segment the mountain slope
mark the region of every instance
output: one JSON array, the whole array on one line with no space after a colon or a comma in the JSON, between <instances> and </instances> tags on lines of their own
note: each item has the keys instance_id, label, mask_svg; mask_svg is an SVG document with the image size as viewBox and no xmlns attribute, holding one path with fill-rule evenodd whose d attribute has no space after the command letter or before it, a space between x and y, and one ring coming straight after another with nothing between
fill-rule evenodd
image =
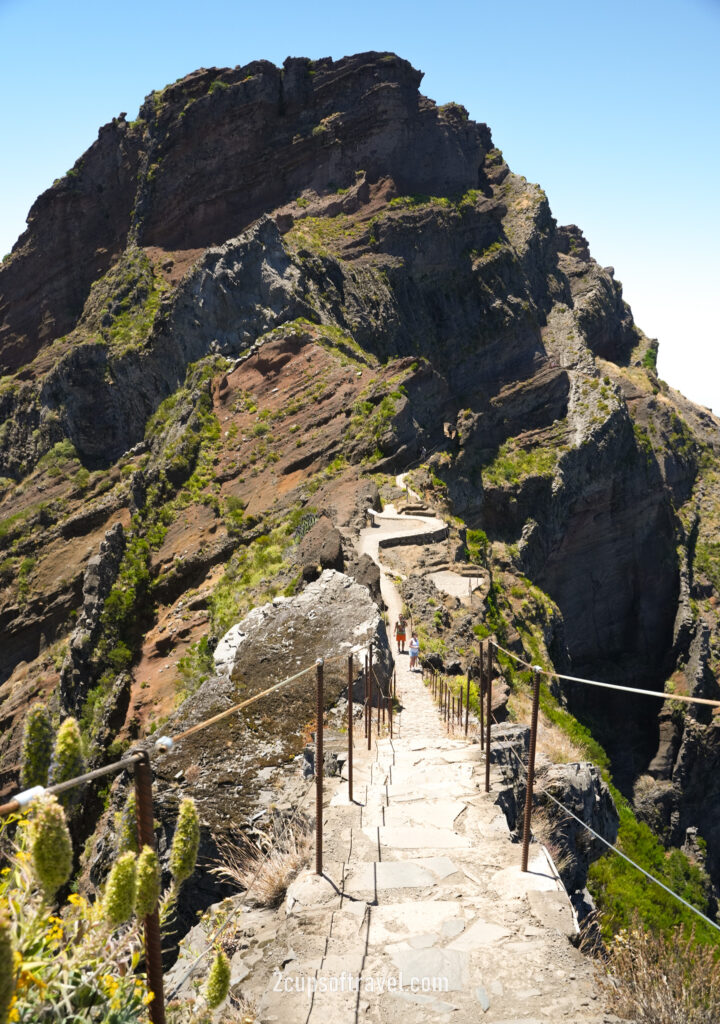
<instances>
[{"instance_id":1,"label":"mountain slope","mask_svg":"<svg viewBox=\"0 0 720 1024\"><path fill-rule=\"evenodd\" d=\"M346 568L358 570L353 544L368 502L391 493L394 473L411 468L415 487L455 519L449 559L478 558L494 581L480 610L451 607L427 620L427 638L447 664L466 656L478 631L499 631L519 651L539 647L559 668L662 691L718 696L718 421L657 380L656 346L636 327L612 269L597 266L578 227L557 227L542 189L510 171L486 126L472 122L458 103L439 108L417 91L422 75L395 55L369 53L334 62L299 59L199 71L148 97L137 120L115 119L69 173L38 199L0 278L2 621L3 785L14 781L21 720L31 698L42 693L79 715L97 760L116 742L150 731L211 669L212 644L251 604L302 586L302 557L294 530L303 515L325 511L342 534ZM676 846L692 826L708 841L708 867L720 882L720 793L709 774L720 753L713 716L655 703L568 692L570 707L593 724L611 752L616 778L626 793L645 775L640 810ZM92 561L109 530L117 540Z\"/></svg>"}]
</instances>

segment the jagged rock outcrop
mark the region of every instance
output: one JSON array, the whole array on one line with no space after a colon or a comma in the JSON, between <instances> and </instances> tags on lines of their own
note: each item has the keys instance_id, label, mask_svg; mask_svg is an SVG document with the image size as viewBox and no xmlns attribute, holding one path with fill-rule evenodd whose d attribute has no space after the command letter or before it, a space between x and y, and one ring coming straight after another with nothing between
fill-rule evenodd
<instances>
[{"instance_id":1,"label":"jagged rock outcrop","mask_svg":"<svg viewBox=\"0 0 720 1024\"><path fill-rule=\"evenodd\" d=\"M303 538L298 548L297 559L301 567L303 579L310 582L318 578L325 569L333 569L341 573L344 568L344 559L341 536L328 517L322 516Z\"/></svg>"},{"instance_id":2,"label":"jagged rock outcrop","mask_svg":"<svg viewBox=\"0 0 720 1024\"><path fill-rule=\"evenodd\" d=\"M44 344L70 330L81 313L91 282L106 270L132 233L140 244L170 250L208 248L240 234L253 220L310 188L318 190L354 183L356 170L363 169L371 182L390 174L402 193L447 194L478 186L478 169L491 143L487 127L444 114L417 93L422 74L392 54L360 54L336 62L289 58L281 69L264 60L234 69L204 69L148 97L135 123L118 118L101 130L97 141L66 176L38 199L28 217L28 228L13 249L13 257L0 274L0 357L6 373L31 360ZM41 303L36 303L29 284L41 280L48 282ZM213 124L214 146L205 147L209 124ZM74 259L66 259L69 237Z\"/></svg>"},{"instance_id":3,"label":"jagged rock outcrop","mask_svg":"<svg viewBox=\"0 0 720 1024\"><path fill-rule=\"evenodd\" d=\"M584 822L610 844L615 842L618 832L619 818L612 796L597 767L588 762L564 764L543 764L537 768L533 798L533 836L547 844L565 886L579 912L585 912L593 905L585 888L590 864L606 852L605 845L589 833L580 822ZM511 784L499 794L498 802L506 816L509 827L521 837L526 793L525 773L518 760L526 752L529 740L529 730L522 726L503 725L493 730L493 747L497 736L499 743L495 757L497 762L506 766L506 776ZM576 821L554 803L550 795L580 819Z\"/></svg>"},{"instance_id":4,"label":"jagged rock outcrop","mask_svg":"<svg viewBox=\"0 0 720 1024\"><path fill-rule=\"evenodd\" d=\"M538 771L537 803L549 820L551 833L560 853L559 870L568 891L573 892L584 888L590 864L606 852L606 847L580 824L568 816L549 799L550 794L596 832L608 843L613 844L617 838L619 818L612 796L597 767L589 763L551 764L547 769Z\"/></svg>"},{"instance_id":5,"label":"jagged rock outcrop","mask_svg":"<svg viewBox=\"0 0 720 1024\"><path fill-rule=\"evenodd\" d=\"M83 603L77 619L77 625L70 639L67 657L62 667L60 679L60 698L64 711L68 714L79 715L89 689L94 681L90 668L89 659L100 632L102 611L107 597L115 581L125 547L125 533L121 523L117 523L105 535L98 553L88 561L83 582ZM129 700L129 691L126 684L119 689L117 696L123 711L118 713L119 722L115 726L115 732L123 723Z\"/></svg>"},{"instance_id":6,"label":"jagged rock outcrop","mask_svg":"<svg viewBox=\"0 0 720 1024\"><path fill-rule=\"evenodd\" d=\"M79 592L84 569L113 515L142 547L142 614L122 638L132 657L126 739L174 709L178 668L198 684L197 713L231 702L238 679L209 682L212 648L238 607L266 604L279 624L287 604L270 599L302 587L297 565L344 568L378 601L376 577L350 553L368 506L379 509L378 483L391 490L393 473L409 470L425 501L448 518L447 565L472 558L483 583L463 598L442 594L411 565L403 595L428 630L439 666L450 668L473 658L477 636L493 632L525 658L541 646L559 669L648 688L716 697L720 655L720 562L718 558L720 423L656 378L656 345L635 326L611 267L598 267L579 228L557 226L543 190L511 171L485 125L473 123L458 104L440 108L417 91L422 75L394 54L365 53L335 61L290 59L280 69L263 60L234 69L203 69L149 96L135 121L115 119L63 180L38 199L10 259L0 269L0 548L0 622L8 639L0 660L6 775L10 779L22 711L30 699L56 691L64 641L70 643L60 685L64 707L80 712L91 681L83 667L96 640L104 583L89 568L86 612ZM616 781L627 795L649 768L662 790L652 814L675 844L694 826L709 843L708 864L720 879L720 838L713 826L720 798L700 782L717 746L712 716L648 711L647 700L572 688L562 697L607 742ZM319 547L298 563L296 524L323 509L333 525ZM287 650L281 643L251 663L259 685ZM128 683L116 682L115 718L100 729L107 739L122 716ZM261 729L252 739L262 757L279 753ZM74 548L65 580L60 541ZM68 614L72 607L81 615L73 636ZM308 645L291 658L314 657L307 628Z\"/></svg>"}]
</instances>

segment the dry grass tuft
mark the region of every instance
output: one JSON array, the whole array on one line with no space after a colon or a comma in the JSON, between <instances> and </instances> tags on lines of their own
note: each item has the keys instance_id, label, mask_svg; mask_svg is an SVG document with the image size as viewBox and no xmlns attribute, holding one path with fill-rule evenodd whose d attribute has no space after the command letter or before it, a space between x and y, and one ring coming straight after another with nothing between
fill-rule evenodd
<instances>
[{"instance_id":1,"label":"dry grass tuft","mask_svg":"<svg viewBox=\"0 0 720 1024\"><path fill-rule=\"evenodd\" d=\"M541 711L538 718L537 750L539 754L547 758L550 762L559 764L587 761L587 754L572 741L562 729L550 721ZM521 723L530 723L532 710L532 700L529 694L522 692L513 692L510 697L508 704L512 720Z\"/></svg>"},{"instance_id":2,"label":"dry grass tuft","mask_svg":"<svg viewBox=\"0 0 720 1024\"><path fill-rule=\"evenodd\" d=\"M696 944L693 931L686 935L680 925L668 936L645 931L636 915L629 930L618 933L608 951L607 971L609 980L605 983L610 1009L622 1018L631 1019L638 1024L716 1024L720 1019L720 963L716 947Z\"/></svg>"},{"instance_id":3,"label":"dry grass tuft","mask_svg":"<svg viewBox=\"0 0 720 1024\"><path fill-rule=\"evenodd\" d=\"M557 842L557 834L558 819L553 807L541 806L533 808L532 823L532 834L536 840L544 845L549 853L558 872L562 877L567 869L571 867L573 859L568 850Z\"/></svg>"},{"instance_id":4,"label":"dry grass tuft","mask_svg":"<svg viewBox=\"0 0 720 1024\"><path fill-rule=\"evenodd\" d=\"M634 802L641 802L642 799L653 793L658 787L658 783L654 777L648 774L643 774L637 778L634 787L633 794Z\"/></svg>"},{"instance_id":5,"label":"dry grass tuft","mask_svg":"<svg viewBox=\"0 0 720 1024\"><path fill-rule=\"evenodd\" d=\"M241 848L227 840L221 840L218 845L222 863L213 872L232 882L245 890L248 902L256 906L274 908L282 903L289 885L301 869L309 862L312 845L312 826L305 822L296 821L286 828L282 825L277 826L270 838L268 852L253 844Z\"/></svg>"}]
</instances>

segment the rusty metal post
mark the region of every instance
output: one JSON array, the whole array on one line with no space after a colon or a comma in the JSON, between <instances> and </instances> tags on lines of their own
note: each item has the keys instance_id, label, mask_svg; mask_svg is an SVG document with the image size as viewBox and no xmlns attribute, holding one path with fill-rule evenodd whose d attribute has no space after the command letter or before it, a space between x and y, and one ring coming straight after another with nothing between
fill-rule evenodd
<instances>
[{"instance_id":1,"label":"rusty metal post","mask_svg":"<svg viewBox=\"0 0 720 1024\"><path fill-rule=\"evenodd\" d=\"M323 785L324 763L323 735L324 699L323 659L317 659L316 664L317 683L316 690L316 741L315 748L316 802L316 875L322 875L323 855Z\"/></svg>"},{"instance_id":2,"label":"rusty metal post","mask_svg":"<svg viewBox=\"0 0 720 1024\"><path fill-rule=\"evenodd\" d=\"M485 716L484 712L485 690L485 665L484 646L482 642L479 645L480 670L479 685L479 701L478 699L480 714L480 740L481 750L484 750L485 740L484 734L485 730L484 721Z\"/></svg>"},{"instance_id":3,"label":"rusty metal post","mask_svg":"<svg viewBox=\"0 0 720 1024\"><path fill-rule=\"evenodd\" d=\"M529 756L526 787L526 797L524 813L522 861L521 871L526 872L528 867L529 846L530 838L534 779L539 700L540 676L538 669L534 667L533 690L533 696Z\"/></svg>"},{"instance_id":4,"label":"rusty metal post","mask_svg":"<svg viewBox=\"0 0 720 1024\"><path fill-rule=\"evenodd\" d=\"M367 704L368 710L368 728L367 732L368 750L371 750L372 738L372 714L373 692L373 679L372 656L372 644L370 644L368 654L368 700Z\"/></svg>"},{"instance_id":5,"label":"rusty metal post","mask_svg":"<svg viewBox=\"0 0 720 1024\"><path fill-rule=\"evenodd\" d=\"M487 671L486 675L487 693L486 726L486 734L485 753L486 761L485 784L485 792L490 792L490 773L491 739L492 699L492 648L490 642L488 642L487 649Z\"/></svg>"},{"instance_id":6,"label":"rusty metal post","mask_svg":"<svg viewBox=\"0 0 720 1024\"><path fill-rule=\"evenodd\" d=\"M368 669L368 658L366 653L365 657L364 674L364 706L363 710L364 718L364 734L367 738L368 726L368 693L369 695L368 680L369 676Z\"/></svg>"},{"instance_id":7,"label":"rusty metal post","mask_svg":"<svg viewBox=\"0 0 720 1024\"><path fill-rule=\"evenodd\" d=\"M375 674L375 679L377 684L378 696L378 704L376 716L376 732L378 738L380 736L381 722L381 713L384 708L384 697L380 683Z\"/></svg>"},{"instance_id":8,"label":"rusty metal post","mask_svg":"<svg viewBox=\"0 0 720 1024\"><path fill-rule=\"evenodd\" d=\"M162 944L158 908L150 915L146 916L144 920L145 954L148 987L154 996L149 1008L150 1021L154 1024L165 1024L165 1014L162 957ZM147 846L155 850L153 798L152 793L152 772L147 751L137 751L144 756L135 765L134 774L136 805L136 821L139 847Z\"/></svg>"},{"instance_id":9,"label":"rusty metal post","mask_svg":"<svg viewBox=\"0 0 720 1024\"><path fill-rule=\"evenodd\" d=\"M354 722L353 709L353 654L348 655L348 794L349 802L353 803L353 726Z\"/></svg>"},{"instance_id":10,"label":"rusty metal post","mask_svg":"<svg viewBox=\"0 0 720 1024\"><path fill-rule=\"evenodd\" d=\"M470 666L469 663L466 667L467 674L466 693L465 725L465 735L467 738L469 726L470 689L470 683L471 675Z\"/></svg>"},{"instance_id":11,"label":"rusty metal post","mask_svg":"<svg viewBox=\"0 0 720 1024\"><path fill-rule=\"evenodd\" d=\"M393 704L394 696L392 688L389 688L388 701L389 732L391 740L393 736ZM393 683L394 685L394 678Z\"/></svg>"}]
</instances>

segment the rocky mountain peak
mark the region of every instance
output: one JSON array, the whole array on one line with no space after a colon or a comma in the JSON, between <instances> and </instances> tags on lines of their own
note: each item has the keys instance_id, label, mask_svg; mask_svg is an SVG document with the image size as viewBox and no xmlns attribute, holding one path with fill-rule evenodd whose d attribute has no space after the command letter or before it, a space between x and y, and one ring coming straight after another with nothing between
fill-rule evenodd
<instances>
[{"instance_id":1,"label":"rocky mountain peak","mask_svg":"<svg viewBox=\"0 0 720 1024\"><path fill-rule=\"evenodd\" d=\"M0 270L0 599L3 786L13 785L25 708L38 696L79 712L88 747L97 761L156 727L212 678L214 645L254 607L298 594L324 570L341 569L379 599L378 579L357 543L369 509L400 500L407 484L450 525L441 536L388 554L435 663L454 668L472 655L478 638L492 635L527 659L661 692L716 694L720 655L720 423L656 377L657 345L637 327L611 267L598 266L579 227L557 227L543 189L510 170L486 125L473 122L458 102L439 107L419 93L421 73L392 53L365 53L337 60L289 58L281 69L263 60L232 69L201 69L148 96L134 122L116 117L72 169L34 203L26 230ZM607 745L616 780L629 798L644 778L637 804L676 847L692 827L708 842L707 869L720 880L720 834L707 810L720 800L703 767L718 756L714 718L648 710L647 698L613 700L559 688L552 698L581 717ZM444 572L482 581L466 595L441 590ZM523 675L506 666L506 683L522 693Z\"/></svg>"}]
</instances>

